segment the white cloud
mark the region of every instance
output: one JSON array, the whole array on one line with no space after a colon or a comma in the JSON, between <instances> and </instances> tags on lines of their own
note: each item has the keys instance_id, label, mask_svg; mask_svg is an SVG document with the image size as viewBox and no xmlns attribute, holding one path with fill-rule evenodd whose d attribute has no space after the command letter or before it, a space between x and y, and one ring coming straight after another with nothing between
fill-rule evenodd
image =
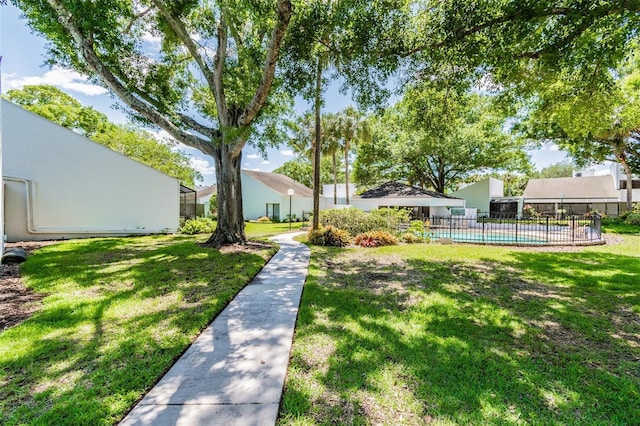
<instances>
[{"instance_id":1,"label":"white cloud","mask_svg":"<svg viewBox=\"0 0 640 426\"><path fill-rule=\"evenodd\" d=\"M560 150L559 146L556 143L552 142L546 142L540 149L543 151L552 152L556 152Z\"/></svg>"},{"instance_id":2,"label":"white cloud","mask_svg":"<svg viewBox=\"0 0 640 426\"><path fill-rule=\"evenodd\" d=\"M211 176L215 174L215 168L209 164L209 163L206 159L202 158L194 157L190 157L190 163L192 168L200 173L203 177L207 176Z\"/></svg>"},{"instance_id":3,"label":"white cloud","mask_svg":"<svg viewBox=\"0 0 640 426\"><path fill-rule=\"evenodd\" d=\"M260 156L257 154L250 154L246 156L248 157L246 158L251 159L258 159Z\"/></svg>"},{"instance_id":4,"label":"white cloud","mask_svg":"<svg viewBox=\"0 0 640 426\"><path fill-rule=\"evenodd\" d=\"M261 164L266 165L270 164L271 163L267 160L263 160Z\"/></svg>"},{"instance_id":5,"label":"white cloud","mask_svg":"<svg viewBox=\"0 0 640 426\"><path fill-rule=\"evenodd\" d=\"M3 82L3 88L10 89L20 89L26 85L37 85L46 84L55 86L67 90L79 93L88 96L97 96L106 94L107 90L100 86L90 83L87 78L74 71L56 67L41 76L20 76L13 74L4 76Z\"/></svg>"},{"instance_id":6,"label":"white cloud","mask_svg":"<svg viewBox=\"0 0 640 426\"><path fill-rule=\"evenodd\" d=\"M283 150L285 151L281 151L282 156L291 157L295 155L293 151L291 150Z\"/></svg>"}]
</instances>

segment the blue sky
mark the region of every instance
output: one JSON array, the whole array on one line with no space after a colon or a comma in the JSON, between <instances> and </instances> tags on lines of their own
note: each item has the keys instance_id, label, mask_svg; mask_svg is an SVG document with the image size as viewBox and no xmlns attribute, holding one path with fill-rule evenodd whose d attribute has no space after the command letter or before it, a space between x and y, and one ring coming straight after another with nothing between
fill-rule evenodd
<instances>
[{"instance_id":1,"label":"blue sky","mask_svg":"<svg viewBox=\"0 0 640 426\"><path fill-rule=\"evenodd\" d=\"M120 112L112 108L116 101L102 88L91 84L78 74L59 68L52 69L45 65L45 39L31 32L24 20L20 18L20 12L11 4L0 7L0 53L2 57L1 74L2 93L29 84L48 84L56 86L77 99L85 105L90 105L107 115L115 123L126 123L126 117ZM271 171L294 157L289 147L270 148L267 153L268 157L264 159L255 148L248 146L243 151L243 168L252 170ZM213 161L195 150L182 145L181 149L191 156L192 166L202 174L203 178L201 185L209 185L215 182ZM547 144L540 149L531 153L531 158L538 169L565 159L567 155L552 144ZM352 100L338 92L336 85L332 85L327 91L325 112L337 112L352 104ZM308 110L309 106L300 100L295 107L298 112Z\"/></svg>"}]
</instances>

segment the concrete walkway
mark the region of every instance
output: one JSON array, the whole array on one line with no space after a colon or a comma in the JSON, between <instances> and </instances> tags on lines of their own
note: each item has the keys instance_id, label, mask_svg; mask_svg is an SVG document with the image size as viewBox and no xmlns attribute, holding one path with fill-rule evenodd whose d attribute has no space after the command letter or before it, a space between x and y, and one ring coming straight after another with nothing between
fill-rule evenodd
<instances>
[{"instance_id":1,"label":"concrete walkway","mask_svg":"<svg viewBox=\"0 0 640 426\"><path fill-rule=\"evenodd\" d=\"M276 421L291 349L293 334L302 291L308 270L309 248L292 240L294 234L285 234L273 238L280 246L280 250L254 279L215 319L160 381L127 416L119 425L125 426L136 425L274 425Z\"/></svg>"}]
</instances>

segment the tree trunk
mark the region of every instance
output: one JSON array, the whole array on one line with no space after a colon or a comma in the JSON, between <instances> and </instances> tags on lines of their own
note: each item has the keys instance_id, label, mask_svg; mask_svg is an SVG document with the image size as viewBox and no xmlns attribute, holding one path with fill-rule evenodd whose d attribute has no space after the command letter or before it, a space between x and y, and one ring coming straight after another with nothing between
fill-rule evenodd
<instances>
[{"instance_id":1,"label":"tree trunk","mask_svg":"<svg viewBox=\"0 0 640 426\"><path fill-rule=\"evenodd\" d=\"M220 147L213 148L212 156L215 162L217 188L218 214L217 226L214 232L205 244L216 246L238 243L243 244L247 242L244 230L241 178L241 153L234 156L231 146L225 144Z\"/></svg>"},{"instance_id":2,"label":"tree trunk","mask_svg":"<svg viewBox=\"0 0 640 426\"><path fill-rule=\"evenodd\" d=\"M346 196L346 204L348 205L350 204L349 193L349 148L350 150L349 143L349 139L345 138L345 174Z\"/></svg>"},{"instance_id":3,"label":"tree trunk","mask_svg":"<svg viewBox=\"0 0 640 426\"><path fill-rule=\"evenodd\" d=\"M322 77L321 58L318 57L317 62L316 77L315 100L315 136L313 146L313 212L312 229L315 230L319 228L319 213L320 183L321 140L321 101Z\"/></svg>"},{"instance_id":4,"label":"tree trunk","mask_svg":"<svg viewBox=\"0 0 640 426\"><path fill-rule=\"evenodd\" d=\"M633 186L632 172L630 167L628 163L624 157L619 157L620 161L625 173L626 177L626 207L628 211L633 209Z\"/></svg>"},{"instance_id":5,"label":"tree trunk","mask_svg":"<svg viewBox=\"0 0 640 426\"><path fill-rule=\"evenodd\" d=\"M334 205L337 205L337 169L336 162L337 164L336 157L336 153L335 149L332 153L332 166L333 170L334 186Z\"/></svg>"}]
</instances>

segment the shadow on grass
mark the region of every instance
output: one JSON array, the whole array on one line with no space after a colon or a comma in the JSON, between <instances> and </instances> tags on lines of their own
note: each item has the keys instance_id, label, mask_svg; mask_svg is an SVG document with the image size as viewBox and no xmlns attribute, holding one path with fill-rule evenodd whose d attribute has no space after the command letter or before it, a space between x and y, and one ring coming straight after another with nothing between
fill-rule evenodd
<instances>
[{"instance_id":1,"label":"shadow on grass","mask_svg":"<svg viewBox=\"0 0 640 426\"><path fill-rule=\"evenodd\" d=\"M43 309L26 322L0 334L0 344L6 351L1 351L0 424L113 424L158 380L197 335L259 271L276 249L264 250L258 254L239 252L224 254L217 250L201 248L189 237L165 237L158 239L100 239L46 247L34 254L24 266L23 273L34 290L46 293Z\"/></svg>"},{"instance_id":2,"label":"shadow on grass","mask_svg":"<svg viewBox=\"0 0 640 426\"><path fill-rule=\"evenodd\" d=\"M281 414L281 424L295 418L309 418L318 423L385 424L421 424L438 421L466 424L556 423L569 424L640 424L640 408L636 402L640 396L640 262L634 257L591 252L571 253L513 252L507 261L488 259L477 262L452 262L417 259L389 262L373 257L340 261L327 257L320 268L327 268L326 277L312 277L306 285L296 335L292 367Z\"/></svg>"}]
</instances>

